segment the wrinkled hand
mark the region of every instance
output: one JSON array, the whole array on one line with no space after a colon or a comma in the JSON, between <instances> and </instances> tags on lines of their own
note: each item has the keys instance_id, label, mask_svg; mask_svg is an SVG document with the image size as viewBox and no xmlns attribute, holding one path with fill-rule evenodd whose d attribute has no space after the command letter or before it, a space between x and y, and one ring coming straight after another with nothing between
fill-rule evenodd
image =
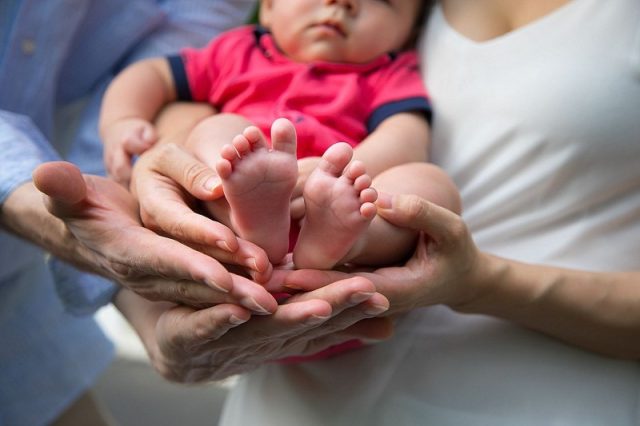
<instances>
[{"instance_id":1,"label":"wrinkled hand","mask_svg":"<svg viewBox=\"0 0 640 426\"><path fill-rule=\"evenodd\" d=\"M129 306L129 311L136 313L147 312L145 317L132 318L124 311L142 338L155 368L166 378L180 382L198 382L221 379L236 374L252 370L267 362L295 355L311 355L329 347L355 338L382 339L389 337L392 331L391 321L383 318L366 319L384 312L388 307L387 299L375 291L372 283L365 279L358 277L334 283L316 291L297 296L278 307L273 315L250 318L249 313L237 306L225 304L197 311L188 308L157 304L151 309L142 309L134 303ZM130 297L125 294L117 297Z\"/></svg>"},{"instance_id":2,"label":"wrinkled hand","mask_svg":"<svg viewBox=\"0 0 640 426\"><path fill-rule=\"evenodd\" d=\"M355 274L366 278L375 284L377 291L385 295L390 302L389 314L403 313L415 308L437 304L445 304L455 308L464 304L476 297L481 285L482 267L481 254L473 242L470 233L461 217L445 209L414 195L397 195L392 197L382 194L378 201L378 214L395 225L421 231L421 236L414 254L403 266L384 267L371 272L355 272ZM309 291L353 274L350 272L301 270L292 272L285 278L284 285L297 290Z\"/></svg>"},{"instance_id":3,"label":"wrinkled hand","mask_svg":"<svg viewBox=\"0 0 640 426\"><path fill-rule=\"evenodd\" d=\"M140 224L137 204L129 192L111 180L89 175L83 176L74 165L64 162L44 163L34 171L34 185L46 195L45 203L49 212L63 221L73 239L74 247L64 259L80 267L113 279L150 300L168 300L196 306L209 306L214 303L232 302L241 304L256 312L265 313L275 310L276 303L272 296L261 286L247 279L228 273L224 266L214 259L176 241L158 235Z\"/></svg>"},{"instance_id":4,"label":"wrinkled hand","mask_svg":"<svg viewBox=\"0 0 640 426\"><path fill-rule=\"evenodd\" d=\"M132 156L141 154L147 150L157 142L158 138L157 132L152 124L145 120L137 118L130 118L117 121L101 131L101 137L103 141L103 154L105 166L108 173L111 178L126 187L128 187L131 177L132 165Z\"/></svg>"}]
</instances>

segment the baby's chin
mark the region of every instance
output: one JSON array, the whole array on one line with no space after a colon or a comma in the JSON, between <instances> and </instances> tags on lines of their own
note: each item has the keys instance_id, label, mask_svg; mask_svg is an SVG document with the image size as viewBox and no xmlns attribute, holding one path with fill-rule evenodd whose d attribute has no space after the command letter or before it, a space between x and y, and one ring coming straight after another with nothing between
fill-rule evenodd
<instances>
[{"instance_id":1,"label":"baby's chin","mask_svg":"<svg viewBox=\"0 0 640 426\"><path fill-rule=\"evenodd\" d=\"M348 64L356 65L369 63L375 60L379 56L373 57L353 57L342 55L330 54L306 54L298 56L298 57L287 55L296 62L305 63L325 63Z\"/></svg>"}]
</instances>

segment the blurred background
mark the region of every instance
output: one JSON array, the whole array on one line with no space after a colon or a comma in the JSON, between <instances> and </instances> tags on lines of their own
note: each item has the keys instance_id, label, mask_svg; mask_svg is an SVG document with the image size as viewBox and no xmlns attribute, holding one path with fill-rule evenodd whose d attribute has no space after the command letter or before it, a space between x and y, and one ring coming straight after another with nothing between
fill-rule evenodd
<instances>
[{"instance_id":1,"label":"blurred background","mask_svg":"<svg viewBox=\"0 0 640 426\"><path fill-rule=\"evenodd\" d=\"M201 385L182 385L168 382L156 373L150 365L145 351L136 334L126 321L114 307L109 305L99 310L95 317L116 346L117 356L115 361L106 371L96 385L96 397L112 417L114 425L125 426L138 426L143 425L166 426L216 425L219 417L224 399L229 388L235 382L233 378L220 382Z\"/></svg>"}]
</instances>

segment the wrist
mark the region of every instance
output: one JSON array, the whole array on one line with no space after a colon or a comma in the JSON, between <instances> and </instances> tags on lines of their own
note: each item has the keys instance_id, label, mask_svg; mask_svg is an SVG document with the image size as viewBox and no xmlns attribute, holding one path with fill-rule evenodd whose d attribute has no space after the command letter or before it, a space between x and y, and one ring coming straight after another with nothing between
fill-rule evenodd
<instances>
[{"instance_id":1,"label":"wrist","mask_svg":"<svg viewBox=\"0 0 640 426\"><path fill-rule=\"evenodd\" d=\"M60 257L74 257L78 250L73 237L66 228L63 222L48 211L43 202L43 195L37 190L32 182L28 182L18 187L6 200L0 211L0 219L4 228L17 235L39 246L49 252Z\"/></svg>"},{"instance_id":2,"label":"wrist","mask_svg":"<svg viewBox=\"0 0 640 426\"><path fill-rule=\"evenodd\" d=\"M130 324L140 339L151 361L158 359L159 351L156 335L156 325L160 314L157 311L158 305L165 305L165 302L153 302L145 299L134 292L126 288L120 288L113 299L113 304Z\"/></svg>"},{"instance_id":3,"label":"wrist","mask_svg":"<svg viewBox=\"0 0 640 426\"><path fill-rule=\"evenodd\" d=\"M509 278L511 265L505 259L481 252L480 252L475 261L466 280L461 283L463 294L455 303L448 305L455 310L464 313L482 313L484 306L493 304L496 299L500 300L504 291L504 284Z\"/></svg>"},{"instance_id":4,"label":"wrist","mask_svg":"<svg viewBox=\"0 0 640 426\"><path fill-rule=\"evenodd\" d=\"M547 276L539 267L518 262L492 255L483 254L480 267L481 272L477 274L477 281L470 287L474 288L473 296L454 308L460 312L491 315L504 318L512 318L533 305L544 295L553 284L553 277Z\"/></svg>"}]
</instances>

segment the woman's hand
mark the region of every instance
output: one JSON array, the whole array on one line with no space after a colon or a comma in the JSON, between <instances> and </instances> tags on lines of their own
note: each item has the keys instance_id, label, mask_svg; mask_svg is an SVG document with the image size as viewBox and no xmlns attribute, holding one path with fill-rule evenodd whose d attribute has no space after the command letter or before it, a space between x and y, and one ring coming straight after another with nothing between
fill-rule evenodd
<instances>
[{"instance_id":1,"label":"woman's hand","mask_svg":"<svg viewBox=\"0 0 640 426\"><path fill-rule=\"evenodd\" d=\"M419 230L423 233L414 255L404 266L383 268L370 272L357 272L375 284L377 290L388 298L391 304L390 313L402 313L417 307L442 303L460 312L495 316L557 338L567 343L604 355L633 360L640 360L640 341L636 338L640 332L640 291L637 284L640 279L640 271L608 272L596 272L525 263L498 257L478 250L463 220L453 213L415 196L408 195L396 196L391 199L383 195L379 200L379 214L393 224ZM344 273L329 271L300 271L292 271L284 280L284 285L299 290L309 290L346 277Z\"/></svg>"},{"instance_id":2,"label":"woman's hand","mask_svg":"<svg viewBox=\"0 0 640 426\"><path fill-rule=\"evenodd\" d=\"M417 307L439 304L446 304L454 308L464 304L475 297L483 281L483 254L478 251L464 222L461 217L445 209L413 195L397 195L392 198L382 193L378 203L378 214L395 225L414 229L422 232L415 254L402 266L383 267L373 271L360 271L355 274L365 277L375 284L377 290L388 298L390 302L389 314L405 312ZM344 272L300 270L289 273L284 280L285 287L291 289L309 291L350 275Z\"/></svg>"}]
</instances>

